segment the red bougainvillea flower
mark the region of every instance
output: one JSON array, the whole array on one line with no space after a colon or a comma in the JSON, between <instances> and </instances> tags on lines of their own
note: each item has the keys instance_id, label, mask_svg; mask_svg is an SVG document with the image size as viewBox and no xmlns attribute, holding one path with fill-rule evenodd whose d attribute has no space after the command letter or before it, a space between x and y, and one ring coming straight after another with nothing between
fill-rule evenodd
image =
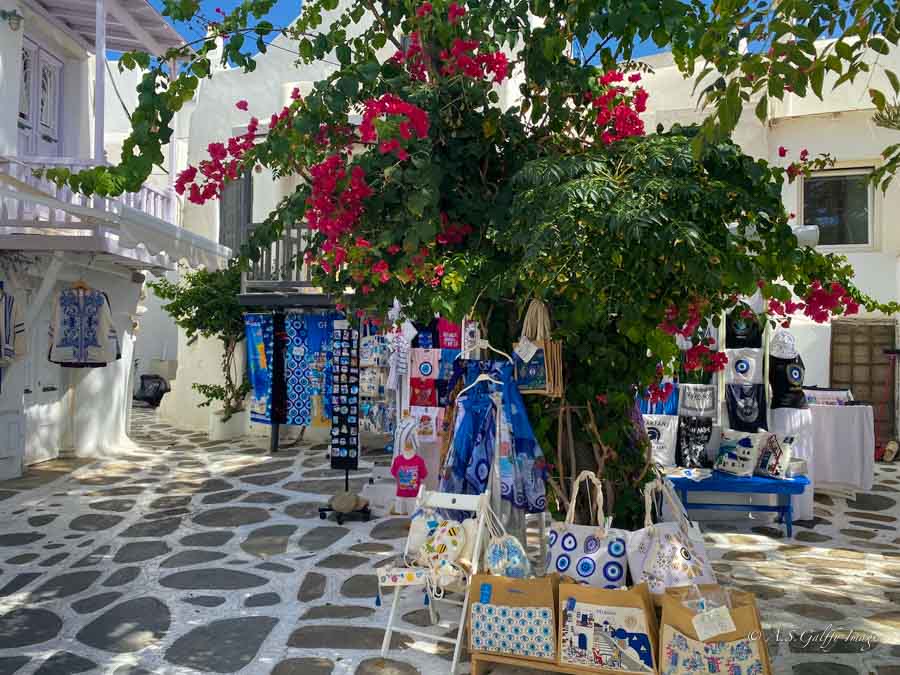
<instances>
[{"instance_id":1,"label":"red bougainvillea flower","mask_svg":"<svg viewBox=\"0 0 900 675\"><path fill-rule=\"evenodd\" d=\"M455 2L453 2L449 5L448 14L448 19L451 24L456 24L460 19L466 15L467 9Z\"/></svg>"},{"instance_id":2,"label":"red bougainvillea flower","mask_svg":"<svg viewBox=\"0 0 900 675\"><path fill-rule=\"evenodd\" d=\"M423 18L431 14L433 10L432 4L429 2L424 2L417 8L416 12L417 18Z\"/></svg>"},{"instance_id":3,"label":"red bougainvillea flower","mask_svg":"<svg viewBox=\"0 0 900 675\"><path fill-rule=\"evenodd\" d=\"M597 403L604 406L608 404L608 398L606 394L599 394L595 396Z\"/></svg>"},{"instance_id":4,"label":"red bougainvillea flower","mask_svg":"<svg viewBox=\"0 0 900 675\"><path fill-rule=\"evenodd\" d=\"M783 146L779 146L778 151L778 153L779 157L784 158L788 153L788 149Z\"/></svg>"},{"instance_id":5,"label":"red bougainvillea flower","mask_svg":"<svg viewBox=\"0 0 900 675\"><path fill-rule=\"evenodd\" d=\"M243 100L236 101L235 106L238 110L247 111L249 106L247 101L242 99Z\"/></svg>"},{"instance_id":6,"label":"red bougainvillea flower","mask_svg":"<svg viewBox=\"0 0 900 675\"><path fill-rule=\"evenodd\" d=\"M596 112L594 121L599 130L599 137L606 146L619 140L634 136L640 136L645 133L644 124L640 117L640 113L645 112L648 98L648 91L638 86L631 90L619 84L625 80L625 73L618 70L609 70L596 79L601 91L596 95L592 92L587 92L585 98ZM637 79L633 75L628 78L630 83L635 84L640 78L639 73Z\"/></svg>"},{"instance_id":7,"label":"red bougainvillea flower","mask_svg":"<svg viewBox=\"0 0 900 675\"><path fill-rule=\"evenodd\" d=\"M805 148L801 150L799 157L802 162L803 162L807 161L809 155L809 151Z\"/></svg>"},{"instance_id":8,"label":"red bougainvillea flower","mask_svg":"<svg viewBox=\"0 0 900 675\"><path fill-rule=\"evenodd\" d=\"M375 142L378 138L374 122L376 118L397 116L404 117L409 129L415 137L422 139L428 137L429 124L428 114L422 109L392 94L385 94L377 99L370 99L365 102L362 122L359 127L360 139L366 143Z\"/></svg>"},{"instance_id":9,"label":"red bougainvillea flower","mask_svg":"<svg viewBox=\"0 0 900 675\"><path fill-rule=\"evenodd\" d=\"M394 255L395 255L401 251L401 247L399 245L393 244L389 246L387 250L389 254Z\"/></svg>"},{"instance_id":10,"label":"red bougainvillea flower","mask_svg":"<svg viewBox=\"0 0 900 675\"><path fill-rule=\"evenodd\" d=\"M299 100L301 97L301 93L299 88L298 87L294 87L291 92L290 97L292 100Z\"/></svg>"}]
</instances>

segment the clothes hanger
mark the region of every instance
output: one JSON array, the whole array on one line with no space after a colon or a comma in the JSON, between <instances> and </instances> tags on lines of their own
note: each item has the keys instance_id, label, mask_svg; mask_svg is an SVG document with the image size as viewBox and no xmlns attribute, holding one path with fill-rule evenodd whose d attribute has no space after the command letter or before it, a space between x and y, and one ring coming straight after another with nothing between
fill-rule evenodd
<instances>
[{"instance_id":1,"label":"clothes hanger","mask_svg":"<svg viewBox=\"0 0 900 675\"><path fill-rule=\"evenodd\" d=\"M72 284L72 288L76 290L80 290L85 291L91 290L90 286L85 282L83 278L79 278Z\"/></svg>"},{"instance_id":2,"label":"clothes hanger","mask_svg":"<svg viewBox=\"0 0 900 675\"><path fill-rule=\"evenodd\" d=\"M484 339L479 339L472 347L467 350L461 350L457 355L454 360L459 359L477 349L487 349L496 353L504 357L513 365L514 361L510 355L496 348L490 344L488 340Z\"/></svg>"},{"instance_id":3,"label":"clothes hanger","mask_svg":"<svg viewBox=\"0 0 900 675\"><path fill-rule=\"evenodd\" d=\"M473 382L462 389L460 391L457 395L457 399L464 393L478 384L482 382L490 382L499 386L503 386L503 383L493 378L486 374L479 374Z\"/></svg>"}]
</instances>

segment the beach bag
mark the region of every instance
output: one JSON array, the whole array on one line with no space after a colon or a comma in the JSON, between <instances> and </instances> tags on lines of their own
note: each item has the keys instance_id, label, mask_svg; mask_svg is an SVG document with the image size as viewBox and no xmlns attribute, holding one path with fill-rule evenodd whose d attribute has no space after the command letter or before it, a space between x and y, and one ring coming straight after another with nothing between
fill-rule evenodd
<instances>
[{"instance_id":1,"label":"beach bag","mask_svg":"<svg viewBox=\"0 0 900 675\"><path fill-rule=\"evenodd\" d=\"M651 461L656 465L668 467L676 465L676 448L678 437L679 417L671 415L661 415L643 414L643 421L651 446Z\"/></svg>"},{"instance_id":2,"label":"beach bag","mask_svg":"<svg viewBox=\"0 0 900 675\"><path fill-rule=\"evenodd\" d=\"M525 548L517 538L507 533L501 521L494 511L489 509L487 515L486 524L490 537L484 556L484 567L492 574L514 578L524 578L531 575L531 566Z\"/></svg>"},{"instance_id":3,"label":"beach bag","mask_svg":"<svg viewBox=\"0 0 900 675\"><path fill-rule=\"evenodd\" d=\"M716 582L702 539L695 529L692 537L692 526L682 505L670 483L663 478L658 478L645 486L645 527L630 534L628 540L628 563L634 584L647 583L651 593L659 596L668 588L695 584ZM653 514L657 495L668 503L674 521L653 523Z\"/></svg>"},{"instance_id":4,"label":"beach bag","mask_svg":"<svg viewBox=\"0 0 900 675\"><path fill-rule=\"evenodd\" d=\"M470 588L472 602L469 617L469 651L544 660L555 664L557 655L556 622L559 580L556 575L529 579L514 579L486 574L479 574L472 578Z\"/></svg>"},{"instance_id":5,"label":"beach bag","mask_svg":"<svg viewBox=\"0 0 900 675\"><path fill-rule=\"evenodd\" d=\"M602 486L601 482L593 472L583 471L575 481L568 511L564 523L553 523L549 533L548 544L547 573L557 573L571 577L577 582L603 588L617 589L625 586L628 568L627 543L627 534L624 530L610 529L604 515ZM576 502L581 485L588 481L595 485L597 496L597 525L574 525Z\"/></svg>"},{"instance_id":6,"label":"beach bag","mask_svg":"<svg viewBox=\"0 0 900 675\"><path fill-rule=\"evenodd\" d=\"M722 439L715 463L715 469L733 475L747 477L752 476L757 467L762 449L774 435L768 432L754 433L748 433L732 430L723 430Z\"/></svg>"},{"instance_id":7,"label":"beach bag","mask_svg":"<svg viewBox=\"0 0 900 675\"><path fill-rule=\"evenodd\" d=\"M780 440L775 434L771 434L760 450L759 458L754 473L761 476L779 479L785 479L793 456L793 437L786 437Z\"/></svg>"},{"instance_id":8,"label":"beach bag","mask_svg":"<svg viewBox=\"0 0 900 675\"><path fill-rule=\"evenodd\" d=\"M564 583L559 586L560 609L558 661L560 665L589 668L593 672L656 673L656 659L658 630L655 609L646 584L641 584L629 589L610 590Z\"/></svg>"},{"instance_id":9,"label":"beach bag","mask_svg":"<svg viewBox=\"0 0 900 675\"><path fill-rule=\"evenodd\" d=\"M740 591L728 591L713 585L669 590L661 597L662 611L659 660L660 671L668 675L693 675L697 673L740 673L744 675L773 675L757 605L753 594ZM727 594L728 604L711 608L696 609L684 604L687 598L699 590L700 594Z\"/></svg>"},{"instance_id":10,"label":"beach bag","mask_svg":"<svg viewBox=\"0 0 900 675\"><path fill-rule=\"evenodd\" d=\"M550 338L551 328L549 314L545 304L537 298L530 303L524 320L520 339L514 346L514 359L516 384L522 394L539 394L557 398L563 396L562 359L562 343Z\"/></svg>"}]
</instances>

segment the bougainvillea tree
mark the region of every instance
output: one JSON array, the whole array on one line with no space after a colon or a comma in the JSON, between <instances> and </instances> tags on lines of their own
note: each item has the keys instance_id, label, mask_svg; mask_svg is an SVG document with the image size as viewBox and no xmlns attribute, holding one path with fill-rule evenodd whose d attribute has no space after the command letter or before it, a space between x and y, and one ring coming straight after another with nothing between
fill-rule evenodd
<instances>
[{"instance_id":1,"label":"bougainvillea tree","mask_svg":"<svg viewBox=\"0 0 900 675\"><path fill-rule=\"evenodd\" d=\"M784 324L799 312L819 321L865 308L894 311L864 296L852 284L852 270L842 258L799 247L782 202L782 184L831 161L796 148L783 148L787 168L748 157L728 138L747 107L764 121L771 101L793 94L822 97L824 83L839 85L878 68L873 58L899 42L895 11L889 3L823 0L759 1L645 0L349 0L338 10L338 0L308 0L294 25L276 28L264 18L275 0L250 0L204 21L197 0L163 0L167 14L178 20L203 20L225 43L222 60L250 71L255 66L248 40L261 52L277 33L295 38L300 62L329 58L336 68L304 98L296 92L288 106L272 113L265 136L257 138L260 121L248 118L248 134L209 145L209 158L178 176L178 189L196 204L218 197L225 182L259 166L305 179L255 231L234 265L247 265L289 225L304 224L315 234L297 264L309 265L319 286L344 297L349 310L382 317L397 298L412 318L473 316L481 320L492 342L507 345L515 338L524 306L533 298L542 298L551 310L555 337L564 342L566 400L576 410L575 451L553 469L558 478L599 466L616 495L615 514L625 526L641 511L635 491L647 476L647 444L634 412L635 393L663 399L672 390L661 379L675 370L700 379L724 367L725 357L704 334L705 320L729 310L752 313L740 300L760 290L770 319ZM147 69L120 165L54 176L79 191L115 194L140 187L170 137L172 116L211 72L211 38L188 50L161 55L126 54L122 66ZM653 98L645 65L631 61L635 44L650 41L670 50L689 87L693 79L708 116L700 127L647 129L641 116ZM531 418L548 451L555 447L558 401L532 402ZM888 112L899 87L894 73L884 73L894 91L871 91L873 104ZM175 56L187 64L176 74L164 65ZM566 499L566 482L558 480L559 498ZM885 149L888 167L898 147Z\"/></svg>"}]
</instances>

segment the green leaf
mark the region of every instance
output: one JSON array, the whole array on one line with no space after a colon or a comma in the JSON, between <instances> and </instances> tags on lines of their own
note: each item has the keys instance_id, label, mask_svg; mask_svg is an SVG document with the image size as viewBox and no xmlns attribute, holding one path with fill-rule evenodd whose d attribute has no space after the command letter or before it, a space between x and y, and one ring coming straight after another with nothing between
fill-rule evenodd
<instances>
[{"instance_id":1,"label":"green leaf","mask_svg":"<svg viewBox=\"0 0 900 675\"><path fill-rule=\"evenodd\" d=\"M764 123L767 119L768 113L768 99L766 96L762 96L758 102L755 108L755 112L756 116L760 121Z\"/></svg>"},{"instance_id":2,"label":"green leaf","mask_svg":"<svg viewBox=\"0 0 900 675\"><path fill-rule=\"evenodd\" d=\"M352 58L352 54L349 46L345 44L341 44L337 46L335 52L337 57L340 63L345 66L351 63Z\"/></svg>"},{"instance_id":3,"label":"green leaf","mask_svg":"<svg viewBox=\"0 0 900 675\"><path fill-rule=\"evenodd\" d=\"M891 70L885 69L884 73L887 78L888 79L895 94L900 94L900 80L895 73Z\"/></svg>"}]
</instances>

